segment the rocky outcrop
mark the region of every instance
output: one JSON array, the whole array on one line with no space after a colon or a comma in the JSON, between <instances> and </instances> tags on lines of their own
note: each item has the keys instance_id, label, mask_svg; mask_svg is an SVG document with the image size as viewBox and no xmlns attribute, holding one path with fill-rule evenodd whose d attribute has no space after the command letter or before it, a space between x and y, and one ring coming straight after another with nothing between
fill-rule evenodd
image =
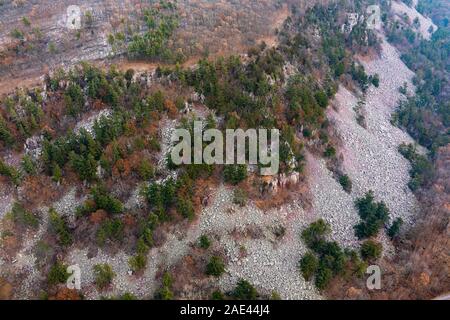
<instances>
[{"instance_id":1,"label":"rocky outcrop","mask_svg":"<svg viewBox=\"0 0 450 320\"><path fill-rule=\"evenodd\" d=\"M285 188L289 186L294 186L300 182L300 176L299 172L292 172L290 173L283 173L278 175L272 176L266 176L262 178L263 182L261 191L264 192L277 193L280 188Z\"/></svg>"}]
</instances>

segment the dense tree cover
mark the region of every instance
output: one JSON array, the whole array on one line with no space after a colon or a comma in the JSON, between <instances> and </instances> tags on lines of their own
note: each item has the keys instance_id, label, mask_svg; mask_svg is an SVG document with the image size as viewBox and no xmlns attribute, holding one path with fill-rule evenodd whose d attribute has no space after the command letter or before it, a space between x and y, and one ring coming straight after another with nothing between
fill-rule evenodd
<instances>
[{"instance_id":1,"label":"dense tree cover","mask_svg":"<svg viewBox=\"0 0 450 320\"><path fill-rule=\"evenodd\" d=\"M179 80L182 84L194 87L197 92L205 97L205 105L217 111L219 115L223 115L225 119L223 127L231 129L242 128L270 128L277 127L273 107L281 107L283 97L278 84L283 78L282 68L284 61L281 55L274 48L268 49L262 44L252 56L251 61L244 63L239 57L233 56L226 59L220 58L214 61L203 60L199 62L198 68L190 70L177 69L169 72L170 76ZM236 167L226 168L226 176L230 182L235 183L242 179L237 176L242 176L243 170L238 174L233 175ZM299 147L291 145L294 150L298 151ZM292 145L298 142L291 138ZM285 164L287 157L280 159ZM161 74L168 71L160 70Z\"/></svg>"},{"instance_id":2,"label":"dense tree cover","mask_svg":"<svg viewBox=\"0 0 450 320\"><path fill-rule=\"evenodd\" d=\"M361 219L360 223L354 226L355 234L359 239L363 239L371 237L376 236L381 228L388 222L389 218L389 210L384 202L375 202L373 192L369 190L365 196L360 198L355 201L355 205L358 211L358 213Z\"/></svg>"},{"instance_id":3,"label":"dense tree cover","mask_svg":"<svg viewBox=\"0 0 450 320\"><path fill-rule=\"evenodd\" d=\"M124 133L125 127L125 117L120 113L115 113L109 118L102 116L94 125L95 137L84 129L80 129L79 133L70 133L66 136L60 137L54 140L45 139L43 143L42 156L44 167L48 174L54 174L55 167L62 168L67 164L77 173L81 180L93 181L97 180L97 168L100 162L105 170L110 171L112 163L106 161L104 149L107 145ZM121 149L116 146L113 153L115 162L126 156Z\"/></svg>"},{"instance_id":4,"label":"dense tree cover","mask_svg":"<svg viewBox=\"0 0 450 320\"><path fill-rule=\"evenodd\" d=\"M324 111L328 104L328 97L326 93L314 85L314 81L310 78L306 79L301 76L295 76L290 79L286 92L286 97L289 103L287 113L287 117L293 125L299 125L303 123L311 126L312 127L317 127L321 125L325 119L325 115Z\"/></svg>"},{"instance_id":5,"label":"dense tree cover","mask_svg":"<svg viewBox=\"0 0 450 320\"><path fill-rule=\"evenodd\" d=\"M32 136L40 127L40 124L43 117L42 98L40 91L37 89L33 91L27 92L19 89L15 94L7 97L2 101L0 111L0 143L3 143L7 147L15 146L17 148L21 148L23 143L27 138Z\"/></svg>"},{"instance_id":6,"label":"dense tree cover","mask_svg":"<svg viewBox=\"0 0 450 320\"><path fill-rule=\"evenodd\" d=\"M205 178L211 176L214 170L214 165L209 165L205 163L199 164L195 164L194 153L194 139L191 139L191 164L184 164L180 166L176 166L172 161L170 152L167 160L169 169L181 169L181 171L185 173L188 178L194 180L201 177ZM185 118L182 118L179 128L185 129L189 131L191 137L194 137L194 118L189 119ZM217 129L217 124L211 115L207 117L206 122L201 131L202 137L206 129ZM208 143L204 141L202 143L202 150L204 150Z\"/></svg>"},{"instance_id":7,"label":"dense tree cover","mask_svg":"<svg viewBox=\"0 0 450 320\"><path fill-rule=\"evenodd\" d=\"M236 128L240 121L242 127L247 127L257 128L263 125L267 127L273 126L273 116L268 111L272 106L272 99L276 99L275 84L270 84L269 77L280 77L283 61L273 50L273 48L261 53L247 64L243 63L239 57L220 58L214 61L201 60L196 69L176 72L177 76L181 82L195 88L198 93L205 95L205 102L207 106L225 116L228 128ZM266 67L267 59L271 60L270 68ZM266 58L275 56L278 58Z\"/></svg>"},{"instance_id":8,"label":"dense tree cover","mask_svg":"<svg viewBox=\"0 0 450 320\"><path fill-rule=\"evenodd\" d=\"M107 73L84 62L66 73L62 70L58 70L51 76L47 76L46 81L47 87L52 91L64 90L64 98L66 105L66 113L76 116L85 109L84 103L89 99L97 99L104 103L113 107L117 107L119 103L119 96L123 96L127 90L127 84L122 73L112 67Z\"/></svg>"},{"instance_id":9,"label":"dense tree cover","mask_svg":"<svg viewBox=\"0 0 450 320\"><path fill-rule=\"evenodd\" d=\"M175 211L185 218L191 220L195 217L195 210L193 200L194 195L192 191L197 176L195 174L192 178L192 172L183 169L179 177L175 180L170 178L161 183L153 182L144 188L143 192L154 215L157 219L158 222L165 222L171 219L171 212ZM189 165L188 167L195 166L196 165Z\"/></svg>"},{"instance_id":10,"label":"dense tree cover","mask_svg":"<svg viewBox=\"0 0 450 320\"><path fill-rule=\"evenodd\" d=\"M54 176L55 181L59 181L58 175L62 176L65 170L69 168L77 173L81 180L91 182L104 178L130 175L131 173L144 179L150 178L153 174L153 169L148 160L137 155L144 149L158 150L159 146L155 139L144 140L141 134L158 113L165 112L164 106L165 98L162 92L158 91L141 100L143 89L140 85L129 81L126 74L118 72L113 68L106 73L89 65L83 64L67 74L56 73L53 77L48 79L49 86L64 91L66 96L73 96L78 90L70 89L75 85L80 87L84 98L70 98L74 101L89 99L91 104L96 104L99 100L113 107L112 113L95 120L91 133L82 128L76 132L70 132L55 139L50 132L44 130L44 137L42 156L45 171L50 175ZM59 83L67 80L72 83L65 89L59 89ZM100 172L102 177L97 176Z\"/></svg>"},{"instance_id":11,"label":"dense tree cover","mask_svg":"<svg viewBox=\"0 0 450 320\"><path fill-rule=\"evenodd\" d=\"M84 204L78 207L76 211L79 217L89 214L98 210L104 210L112 215L122 213L123 211L123 204L117 199L108 193L106 189L103 185L97 185L92 188L90 192L90 199L86 200Z\"/></svg>"},{"instance_id":12,"label":"dense tree cover","mask_svg":"<svg viewBox=\"0 0 450 320\"><path fill-rule=\"evenodd\" d=\"M46 80L50 96L64 98L64 120L69 119L71 124L84 113L98 107L112 107L112 114L96 120L91 133L83 129L76 132L69 131L61 137L61 127L48 125L59 121L41 123L41 105L39 93L30 99L15 98L6 104L10 106L0 116L0 139L3 144L11 146L42 129L44 136L42 160L45 173L52 176L55 181L64 184L67 171L74 172L91 189L89 198L77 211L78 219L93 218L98 244L103 245L108 241L122 242L125 232L125 221L123 205L104 185L111 185L109 178L133 171L143 180L151 180L155 174L151 161L141 157L140 151L152 144L153 151L159 149L155 139L148 141L149 128L170 106L182 109L183 101L169 102L162 91L149 93L133 80L134 71L120 72L113 68L107 72L83 64L68 73L57 72ZM286 168L293 158L300 161L302 146L296 133L302 132L305 139L316 139L318 130L320 142L327 144L328 138L324 133L325 123L325 109L335 92L338 77L355 73L354 80L364 87L371 81L360 68L354 67L348 54L344 35L339 32L331 10L321 10L316 7L308 11L307 16L293 36L281 35L281 49L267 48L263 43L244 60L238 57L220 58L214 61L203 60L193 69L158 70L158 75L180 83L205 98L205 104L215 110L227 128L280 128L282 132L280 156ZM178 171L176 179L167 179L157 183L150 181L143 191L149 206L135 216L138 226L132 235L136 253L129 261L131 269L137 273L146 267L148 250L154 245L155 227L171 219L175 212L188 219L194 218L194 192L196 179L211 176L213 167L201 165L189 165L170 168ZM176 17L165 14L175 9L163 5L159 8L144 10L145 29L142 35L136 34L128 46L130 57L174 60L166 45L176 27ZM311 278L315 275L317 286L324 289L330 278L343 271L346 254L336 243L324 240L328 227L319 224L303 235L311 251L309 259L302 259L301 270ZM66 221L53 210L50 214L50 223L61 244L69 245L72 239ZM224 180L236 185L247 176L247 166L224 166ZM250 283L241 280L230 296L239 299L255 299L259 295ZM168 299L173 298L171 274L164 274L162 289L157 292L157 298ZM223 261L213 256L207 267L207 273L217 276L223 272ZM304 24L311 30L317 28L324 34L318 45L309 42L314 38L301 35ZM293 67L297 75L286 82L284 68L295 60L299 60ZM24 158L23 167L28 174L34 174L38 167L34 166L33 159ZM104 284L111 281L111 273L103 267L95 272L109 281L98 281ZM362 36L355 33L350 46L360 45ZM17 104L28 109L17 117L9 110L18 110ZM325 156L334 157L336 150L327 145ZM305 54L309 49L320 58L315 60ZM54 278L63 278L61 268L56 268ZM128 162L133 154L139 159L134 166ZM94 220L96 212L101 219ZM201 246L207 247L205 239Z\"/></svg>"},{"instance_id":13,"label":"dense tree cover","mask_svg":"<svg viewBox=\"0 0 450 320\"><path fill-rule=\"evenodd\" d=\"M369 80L362 67L355 68L352 58L352 53L359 52L377 44L376 37L372 31L367 28L365 21L359 21L348 35L342 32L339 17L345 12L359 10L363 11L362 2L358 1L355 7L346 7L346 3L336 3L325 6L321 5L316 5L307 9L305 13L294 23L288 19L280 33L283 40L280 46L282 50L293 63L300 61L303 73L312 71L314 65L319 65L325 79L330 85L327 89L327 95L333 95L335 85L332 80L340 77L345 74L351 74L363 90L368 84ZM320 48L315 45L314 34L318 31L321 37ZM292 33L293 30L301 32Z\"/></svg>"},{"instance_id":14,"label":"dense tree cover","mask_svg":"<svg viewBox=\"0 0 450 320\"><path fill-rule=\"evenodd\" d=\"M300 269L306 280L315 276L315 283L318 289L325 289L332 278L337 275L343 273L347 258L343 250L336 242L331 242L324 239L330 233L330 227L324 220L320 219L309 226L309 227L302 231L301 237L311 251L300 260Z\"/></svg>"},{"instance_id":15,"label":"dense tree cover","mask_svg":"<svg viewBox=\"0 0 450 320\"><path fill-rule=\"evenodd\" d=\"M139 30L132 36L131 41L128 43L127 52L130 58L151 59L156 59L173 62L180 62L184 57L180 54L175 53L168 47L168 42L172 35L179 25L178 16L176 12L176 7L175 3L166 1L160 1L159 5L144 9L143 12L142 18L144 25L143 30ZM114 38L112 38L112 42L114 42Z\"/></svg>"},{"instance_id":16,"label":"dense tree cover","mask_svg":"<svg viewBox=\"0 0 450 320\"><path fill-rule=\"evenodd\" d=\"M77 84L71 83L66 90L64 97L65 102L67 111L67 113L73 116L77 116L78 115L83 111L84 111L85 103L84 96L81 87Z\"/></svg>"},{"instance_id":17,"label":"dense tree cover","mask_svg":"<svg viewBox=\"0 0 450 320\"><path fill-rule=\"evenodd\" d=\"M424 15L431 17L434 23L438 25L438 27L442 27L446 28L449 27L450 6L448 4L445 0L419 0L417 6L417 10Z\"/></svg>"},{"instance_id":18,"label":"dense tree cover","mask_svg":"<svg viewBox=\"0 0 450 320\"><path fill-rule=\"evenodd\" d=\"M388 25L389 39L397 45L402 53L401 58L410 69L414 71L416 75L413 81L416 86L416 95L401 103L394 118L397 124L406 129L411 136L419 143L428 148L433 156L438 147L447 144L450 140L449 126L450 122L450 106L449 102L450 92L449 74L450 70L450 28L442 13L449 10L448 6L440 1L433 2L429 1L420 1L419 9L438 18L439 29L435 31L429 41L418 37L413 37L414 31L410 31L415 27L411 23L405 22L399 27L400 22L390 22Z\"/></svg>"},{"instance_id":19,"label":"dense tree cover","mask_svg":"<svg viewBox=\"0 0 450 320\"><path fill-rule=\"evenodd\" d=\"M411 190L415 191L419 188L428 186L432 181L434 177L434 167L431 161L425 156L418 153L415 146L411 144L401 144L399 147L399 152L407 159L411 162L411 166L410 173L411 179L408 185Z\"/></svg>"},{"instance_id":20,"label":"dense tree cover","mask_svg":"<svg viewBox=\"0 0 450 320\"><path fill-rule=\"evenodd\" d=\"M331 280L337 276L349 277L354 276L362 277L365 273L366 269L366 263L361 259L356 251L347 249L342 249L337 242L326 240L331 230L329 225L322 218L311 224L301 232L301 237L307 246L309 250L299 261L299 270L306 281L313 280L317 288L321 290L326 289Z\"/></svg>"}]
</instances>

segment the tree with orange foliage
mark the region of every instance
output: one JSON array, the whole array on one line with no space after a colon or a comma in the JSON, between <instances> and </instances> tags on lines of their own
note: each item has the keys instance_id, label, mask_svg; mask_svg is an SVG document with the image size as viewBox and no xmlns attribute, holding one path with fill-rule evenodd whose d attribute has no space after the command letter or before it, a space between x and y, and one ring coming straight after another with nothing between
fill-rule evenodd
<instances>
[{"instance_id":1,"label":"tree with orange foliage","mask_svg":"<svg viewBox=\"0 0 450 320\"><path fill-rule=\"evenodd\" d=\"M80 294L75 290L73 289L69 289L66 287L61 287L63 288L59 288L57 292L54 296L51 296L47 299L52 300L81 300Z\"/></svg>"},{"instance_id":2,"label":"tree with orange foliage","mask_svg":"<svg viewBox=\"0 0 450 320\"><path fill-rule=\"evenodd\" d=\"M176 106L172 100L166 99L164 103L165 110L166 110L170 119L172 119L176 118L177 114L178 114L178 110Z\"/></svg>"}]
</instances>

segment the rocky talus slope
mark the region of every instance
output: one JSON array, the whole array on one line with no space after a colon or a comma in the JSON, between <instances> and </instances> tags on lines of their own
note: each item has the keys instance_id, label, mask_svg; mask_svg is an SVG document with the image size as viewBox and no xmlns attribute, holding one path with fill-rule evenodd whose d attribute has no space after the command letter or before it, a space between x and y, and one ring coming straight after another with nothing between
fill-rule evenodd
<instances>
[{"instance_id":1,"label":"rocky talus slope","mask_svg":"<svg viewBox=\"0 0 450 320\"><path fill-rule=\"evenodd\" d=\"M361 126L358 122L355 108L360 100L347 89L341 85L333 103L334 107L328 109L328 116L343 143L340 148L343 156L343 172L348 174L353 183L352 193L348 194L343 191L339 183L334 179L322 160L309 156L309 171L315 211L318 216L323 216L333 227L333 237L343 244L353 244L357 243L353 233L353 227L359 220L354 204L355 198L363 196L368 190L373 190L377 199L385 202L390 210L392 218L400 217L411 227L417 211L417 202L415 197L408 187L410 164L398 152L398 147L402 142L413 143L412 138L398 128L391 125L391 115L400 99L404 98L397 89L406 82L412 88L411 81L413 74L400 59L397 50L388 43L383 40L381 56L369 62L363 62L368 74L380 74L380 88L370 87L364 97L360 97L365 103L362 112L365 116L366 127Z\"/></svg>"}]
</instances>

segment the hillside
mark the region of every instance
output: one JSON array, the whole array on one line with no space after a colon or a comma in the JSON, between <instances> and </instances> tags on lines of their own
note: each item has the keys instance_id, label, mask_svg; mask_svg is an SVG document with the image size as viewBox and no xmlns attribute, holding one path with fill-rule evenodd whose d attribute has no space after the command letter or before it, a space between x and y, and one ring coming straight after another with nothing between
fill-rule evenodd
<instances>
[{"instance_id":1,"label":"hillside","mask_svg":"<svg viewBox=\"0 0 450 320\"><path fill-rule=\"evenodd\" d=\"M0 299L290 299L431 299L449 291L448 220L449 209L449 88L448 19L437 11L447 10L446 3L379 1L381 27L373 29L368 25L370 1L224 1L108 1L82 0L67 13L71 1L2 1L0 4ZM278 137L271 133L267 155L277 159L277 171L265 176L260 143L257 161L252 163L251 136L243 151L232 145L233 163L196 162L195 147L204 155L209 146L206 134L223 135L232 130L272 129L279 133L279 147L274 147ZM381 266L382 290L368 290L365 271L369 265ZM177 163L175 132L202 136L186 143L182 158L187 162ZM67 282L73 270L81 270L81 287L74 287ZM228 149L214 149L214 158L228 156ZM243 156L243 163L234 163L234 152Z\"/></svg>"}]
</instances>

